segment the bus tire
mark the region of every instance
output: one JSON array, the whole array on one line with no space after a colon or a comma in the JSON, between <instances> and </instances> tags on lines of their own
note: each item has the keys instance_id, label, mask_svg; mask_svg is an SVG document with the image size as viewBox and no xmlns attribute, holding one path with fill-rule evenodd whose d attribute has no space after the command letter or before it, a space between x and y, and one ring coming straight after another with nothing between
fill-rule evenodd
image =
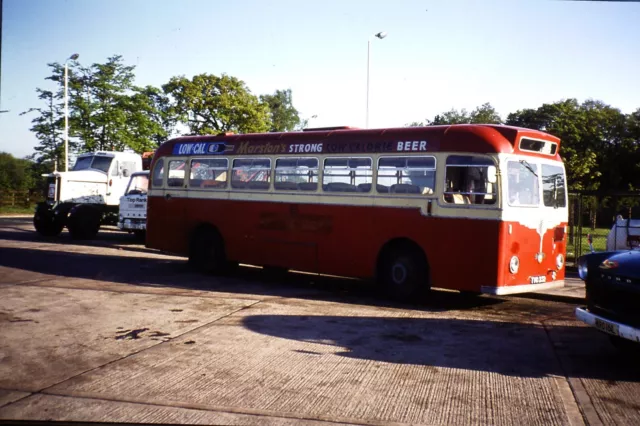
<instances>
[{"instance_id":1,"label":"bus tire","mask_svg":"<svg viewBox=\"0 0 640 426\"><path fill-rule=\"evenodd\" d=\"M407 245L401 245L388 248L383 254L379 266L378 279L383 291L387 296L396 300L406 302L415 300L424 297L430 289L429 280L429 269L426 259L421 250Z\"/></svg>"},{"instance_id":2,"label":"bus tire","mask_svg":"<svg viewBox=\"0 0 640 426\"><path fill-rule=\"evenodd\" d=\"M56 217L56 216L52 210L46 207L38 206L36 209L33 220L35 229L40 235L48 237L54 237L60 235L64 227L64 221Z\"/></svg>"},{"instance_id":3,"label":"bus tire","mask_svg":"<svg viewBox=\"0 0 640 426\"><path fill-rule=\"evenodd\" d=\"M81 205L73 208L70 212L67 225L70 234L73 239L83 240L95 238L100 228L101 223L102 213L97 209L87 205Z\"/></svg>"},{"instance_id":4,"label":"bus tire","mask_svg":"<svg viewBox=\"0 0 640 426\"><path fill-rule=\"evenodd\" d=\"M224 272L226 265L226 258L224 250L224 243L219 233L214 228L199 228L194 233L191 239L189 251L189 265L199 272L204 273L212 273L216 274Z\"/></svg>"}]
</instances>

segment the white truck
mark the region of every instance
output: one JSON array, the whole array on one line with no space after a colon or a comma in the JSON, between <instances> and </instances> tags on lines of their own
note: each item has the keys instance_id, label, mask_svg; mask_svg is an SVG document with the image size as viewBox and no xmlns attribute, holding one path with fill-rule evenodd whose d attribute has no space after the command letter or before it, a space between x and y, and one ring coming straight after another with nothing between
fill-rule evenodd
<instances>
[{"instance_id":1,"label":"white truck","mask_svg":"<svg viewBox=\"0 0 640 426\"><path fill-rule=\"evenodd\" d=\"M120 197L120 203L118 221L118 228L135 234L139 238L144 238L146 231L147 195L149 180L149 171L140 171L132 174L124 196Z\"/></svg>"},{"instance_id":2,"label":"white truck","mask_svg":"<svg viewBox=\"0 0 640 426\"><path fill-rule=\"evenodd\" d=\"M45 236L58 236L66 225L73 239L94 238L102 224L117 224L120 198L125 194L125 190L132 174L143 170L143 161L140 155L133 153L100 151L79 155L73 168L67 172L55 172L47 175L47 186L46 201L37 205L34 217L34 224L36 231Z\"/></svg>"}]
</instances>

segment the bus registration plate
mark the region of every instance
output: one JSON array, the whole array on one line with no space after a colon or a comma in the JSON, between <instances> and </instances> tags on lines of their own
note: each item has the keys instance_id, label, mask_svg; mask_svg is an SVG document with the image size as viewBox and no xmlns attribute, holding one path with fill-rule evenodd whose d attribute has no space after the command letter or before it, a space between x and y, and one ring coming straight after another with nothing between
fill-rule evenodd
<instances>
[{"instance_id":1,"label":"bus registration plate","mask_svg":"<svg viewBox=\"0 0 640 426\"><path fill-rule=\"evenodd\" d=\"M530 283L533 284L541 284L546 282L546 276L542 275L544 276L534 276L530 277Z\"/></svg>"},{"instance_id":2,"label":"bus registration plate","mask_svg":"<svg viewBox=\"0 0 640 426\"><path fill-rule=\"evenodd\" d=\"M614 324L607 321L602 320L598 318L595 318L595 328L612 335L619 335L619 330L617 324Z\"/></svg>"}]
</instances>

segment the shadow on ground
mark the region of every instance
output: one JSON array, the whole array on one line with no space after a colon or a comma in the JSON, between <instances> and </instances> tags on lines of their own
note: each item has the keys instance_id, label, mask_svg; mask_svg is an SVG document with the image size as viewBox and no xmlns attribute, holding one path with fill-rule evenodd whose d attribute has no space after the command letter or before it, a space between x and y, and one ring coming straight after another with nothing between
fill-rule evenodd
<instances>
[{"instance_id":1,"label":"shadow on ground","mask_svg":"<svg viewBox=\"0 0 640 426\"><path fill-rule=\"evenodd\" d=\"M491 372L507 375L525 377L543 377L551 375L593 378L611 381L640 382L640 368L636 360L623 356L610 345L607 337L588 327L574 326L546 326L531 324L446 318L441 319L325 316L252 315L245 318L243 323L246 328L257 333L296 341L323 344L334 355L367 360ZM571 363L563 362L561 369L551 344L559 351L561 360L571 358ZM300 349L296 351L319 356L325 353Z\"/></svg>"}]
</instances>

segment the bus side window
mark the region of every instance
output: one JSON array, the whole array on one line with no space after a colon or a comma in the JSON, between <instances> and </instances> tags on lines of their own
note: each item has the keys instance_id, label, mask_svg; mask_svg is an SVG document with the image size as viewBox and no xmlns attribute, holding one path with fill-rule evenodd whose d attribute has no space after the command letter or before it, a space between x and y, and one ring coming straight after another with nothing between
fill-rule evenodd
<instances>
[{"instance_id":1,"label":"bus side window","mask_svg":"<svg viewBox=\"0 0 640 426\"><path fill-rule=\"evenodd\" d=\"M231 186L238 189L250 189L269 190L271 179L271 159L267 158L242 158L240 159L234 159L232 171Z\"/></svg>"},{"instance_id":2,"label":"bus side window","mask_svg":"<svg viewBox=\"0 0 640 426\"><path fill-rule=\"evenodd\" d=\"M323 179L323 191L330 192L370 192L373 181L372 158L352 157L350 158L328 158L324 160Z\"/></svg>"},{"instance_id":3,"label":"bus side window","mask_svg":"<svg viewBox=\"0 0 640 426\"><path fill-rule=\"evenodd\" d=\"M180 187L184 186L185 176L185 168L186 164L185 160L170 160L168 166L167 187Z\"/></svg>"},{"instance_id":4,"label":"bus side window","mask_svg":"<svg viewBox=\"0 0 640 426\"><path fill-rule=\"evenodd\" d=\"M275 190L299 191L316 191L318 184L318 158L280 158L276 160L274 186Z\"/></svg>"},{"instance_id":5,"label":"bus side window","mask_svg":"<svg viewBox=\"0 0 640 426\"><path fill-rule=\"evenodd\" d=\"M164 172L164 161L165 160L161 159L157 161L154 167L152 179L152 188L162 188L163 184Z\"/></svg>"},{"instance_id":6,"label":"bus side window","mask_svg":"<svg viewBox=\"0 0 640 426\"><path fill-rule=\"evenodd\" d=\"M446 165L445 182L444 201L453 204L495 204L497 197L496 189L495 185L489 182L488 173L489 167L494 165L493 161L485 157L473 156L450 155L447 159Z\"/></svg>"},{"instance_id":7,"label":"bus side window","mask_svg":"<svg viewBox=\"0 0 640 426\"><path fill-rule=\"evenodd\" d=\"M414 156L408 157L381 157L378 162L377 192L382 193L401 194L432 195L434 192L435 182L436 160L434 156L424 156L418 157Z\"/></svg>"},{"instance_id":8,"label":"bus side window","mask_svg":"<svg viewBox=\"0 0 640 426\"><path fill-rule=\"evenodd\" d=\"M227 187L228 177L228 159L224 158L217 158L213 159L192 159L190 166L190 171L189 184L190 188L220 189L224 189Z\"/></svg>"}]
</instances>

